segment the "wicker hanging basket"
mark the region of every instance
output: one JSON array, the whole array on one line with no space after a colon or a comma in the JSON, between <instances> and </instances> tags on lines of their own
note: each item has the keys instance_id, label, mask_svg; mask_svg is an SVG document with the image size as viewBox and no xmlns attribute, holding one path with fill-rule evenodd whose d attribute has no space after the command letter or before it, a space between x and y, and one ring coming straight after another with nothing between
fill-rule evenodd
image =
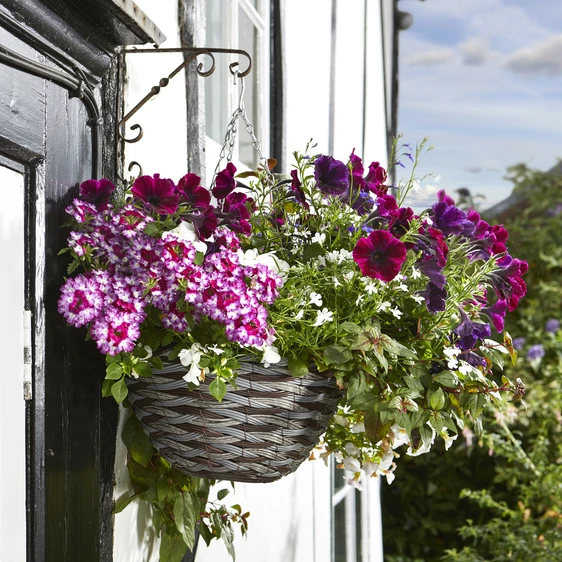
<instances>
[{"instance_id":1,"label":"wicker hanging basket","mask_svg":"<svg viewBox=\"0 0 562 562\"><path fill-rule=\"evenodd\" d=\"M189 391L182 377L186 372L179 362L165 365L162 370L154 370L151 378L128 379L129 399L144 429L159 452L179 470L191 476L242 482L271 482L293 472L305 460L323 432L335 411L341 395L336 387L334 378L327 374L314 371L302 378L292 378L284 362L266 368L250 360L242 360L236 381L238 390L229 388L222 402L218 402L209 392L210 378L193 391Z\"/></svg>"}]
</instances>

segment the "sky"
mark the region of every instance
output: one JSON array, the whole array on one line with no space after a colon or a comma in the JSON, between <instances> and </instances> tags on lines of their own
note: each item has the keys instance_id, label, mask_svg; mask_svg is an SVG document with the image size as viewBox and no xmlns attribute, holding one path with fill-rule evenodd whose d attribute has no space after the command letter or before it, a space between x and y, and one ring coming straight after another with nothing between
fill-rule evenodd
<instances>
[{"instance_id":1,"label":"sky","mask_svg":"<svg viewBox=\"0 0 562 562\"><path fill-rule=\"evenodd\" d=\"M433 203L438 188L453 193L458 187L468 187L472 193L485 195L483 206L488 207L508 196L512 185L503 178L507 167L523 162L533 168L546 170L554 166L562 155L562 0L400 0L398 9L411 13L414 19L412 27L400 33L399 107L398 132L404 135L403 140L414 144L427 136L434 148L423 157L417 177L432 173L439 177L428 176L407 202L416 207Z\"/></svg>"}]
</instances>

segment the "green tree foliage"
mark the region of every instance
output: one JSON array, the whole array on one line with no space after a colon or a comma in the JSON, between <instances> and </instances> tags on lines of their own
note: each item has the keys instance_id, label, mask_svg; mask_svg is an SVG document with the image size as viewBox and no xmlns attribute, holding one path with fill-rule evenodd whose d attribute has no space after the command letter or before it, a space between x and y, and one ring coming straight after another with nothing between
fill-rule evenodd
<instances>
[{"instance_id":1,"label":"green tree foliage","mask_svg":"<svg viewBox=\"0 0 562 562\"><path fill-rule=\"evenodd\" d=\"M506 366L505 373L512 381L521 377L527 389L523 403L506 403L504 411L485 418L484 433L479 439L469 433L455 441L453 453L440 458L437 450L423 457L402 459L394 484L383 489L383 518L386 562L504 562L513 561L553 562L562 558L562 332L554 322L562 319L562 177L559 171L541 172L519 165L508 170L508 176L514 183L512 206L495 219L504 223L510 234L510 253L529 262L529 270L525 278L529 291L505 327L521 350L516 366Z\"/></svg>"}]
</instances>

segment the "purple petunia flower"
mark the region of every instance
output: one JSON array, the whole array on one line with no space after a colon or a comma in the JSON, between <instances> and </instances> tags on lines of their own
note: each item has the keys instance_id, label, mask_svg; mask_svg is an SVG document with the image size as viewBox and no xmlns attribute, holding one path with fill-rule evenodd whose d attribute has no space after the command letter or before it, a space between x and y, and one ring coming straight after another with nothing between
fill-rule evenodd
<instances>
[{"instance_id":1,"label":"purple petunia flower","mask_svg":"<svg viewBox=\"0 0 562 562\"><path fill-rule=\"evenodd\" d=\"M368 237L359 239L353 251L353 259L358 265L363 275L368 277L375 278L388 282L396 277L405 261L407 252L404 244L387 231L383 230L373 230Z\"/></svg>"},{"instance_id":2,"label":"purple petunia flower","mask_svg":"<svg viewBox=\"0 0 562 562\"><path fill-rule=\"evenodd\" d=\"M548 333L555 333L559 330L560 326L560 321L554 318L547 320L545 327L545 331Z\"/></svg>"},{"instance_id":3,"label":"purple petunia flower","mask_svg":"<svg viewBox=\"0 0 562 562\"><path fill-rule=\"evenodd\" d=\"M181 200L188 203L193 207L205 209L209 206L211 198L210 192L205 188L200 185L201 178L193 173L188 173L179 180L177 190L180 196Z\"/></svg>"},{"instance_id":4,"label":"purple petunia flower","mask_svg":"<svg viewBox=\"0 0 562 562\"><path fill-rule=\"evenodd\" d=\"M232 162L228 162L226 168L217 174L215 181L215 186L212 191L212 194L218 199L223 199L235 189L236 185L236 181L234 175L237 169Z\"/></svg>"},{"instance_id":5,"label":"purple petunia flower","mask_svg":"<svg viewBox=\"0 0 562 562\"><path fill-rule=\"evenodd\" d=\"M525 337L516 337L518 338L514 338L512 342L513 346L514 349L519 351L519 350L523 349L524 345L525 345L526 339Z\"/></svg>"},{"instance_id":6,"label":"purple petunia flower","mask_svg":"<svg viewBox=\"0 0 562 562\"><path fill-rule=\"evenodd\" d=\"M463 309L459 309L460 311L461 320L458 326L453 331L458 337L457 346L464 350L470 350L475 347L477 341L491 336L490 324L471 321L466 313Z\"/></svg>"},{"instance_id":7,"label":"purple petunia flower","mask_svg":"<svg viewBox=\"0 0 562 562\"><path fill-rule=\"evenodd\" d=\"M530 346L530 347L527 352L527 356L526 356L528 361L534 361L532 360L542 359L546 353L544 348L542 344L537 344Z\"/></svg>"},{"instance_id":8,"label":"purple petunia flower","mask_svg":"<svg viewBox=\"0 0 562 562\"><path fill-rule=\"evenodd\" d=\"M431 282L431 281L427 283L425 290L420 292L421 296L425 297L427 310L432 314L444 311L446 307L447 292L445 288L441 288Z\"/></svg>"},{"instance_id":9,"label":"purple petunia flower","mask_svg":"<svg viewBox=\"0 0 562 562\"><path fill-rule=\"evenodd\" d=\"M466 236L470 236L474 233L475 227L474 223L469 220L465 212L453 205L449 205L446 201L436 203L432 206L433 214L433 219L438 229L442 231L445 236L452 234L461 234Z\"/></svg>"},{"instance_id":10,"label":"purple petunia flower","mask_svg":"<svg viewBox=\"0 0 562 562\"><path fill-rule=\"evenodd\" d=\"M381 166L379 162L372 162L369 166L369 170L367 176L365 176L365 185L367 189L374 193L378 196L386 194L387 189L384 185L387 179L387 173L384 167Z\"/></svg>"},{"instance_id":11,"label":"purple petunia flower","mask_svg":"<svg viewBox=\"0 0 562 562\"><path fill-rule=\"evenodd\" d=\"M180 196L176 193L174 184L171 180L160 178L159 174L155 174L153 177L149 176L141 176L134 181L131 191L133 196L141 200L151 207L159 214L173 214L177 209Z\"/></svg>"},{"instance_id":12,"label":"purple petunia flower","mask_svg":"<svg viewBox=\"0 0 562 562\"><path fill-rule=\"evenodd\" d=\"M290 187L292 193L295 198L304 208L308 209L310 206L306 201L304 190L302 188L302 184L298 177L298 171L295 169L290 172L292 179Z\"/></svg>"},{"instance_id":13,"label":"purple petunia flower","mask_svg":"<svg viewBox=\"0 0 562 562\"><path fill-rule=\"evenodd\" d=\"M493 305L481 308L481 312L489 317L496 330L499 332L502 332L504 328L504 319L507 309L507 304L506 300L498 299Z\"/></svg>"},{"instance_id":14,"label":"purple petunia flower","mask_svg":"<svg viewBox=\"0 0 562 562\"><path fill-rule=\"evenodd\" d=\"M80 198L84 201L91 203L100 211L107 209L111 193L115 190L114 184L110 181L106 179L96 180L91 179L84 182L80 185Z\"/></svg>"},{"instance_id":15,"label":"purple petunia flower","mask_svg":"<svg viewBox=\"0 0 562 562\"><path fill-rule=\"evenodd\" d=\"M349 189L349 171L347 167L343 162L336 160L331 156L321 155L314 163L315 170L314 175L318 187L322 193L326 195L341 196Z\"/></svg>"}]
</instances>

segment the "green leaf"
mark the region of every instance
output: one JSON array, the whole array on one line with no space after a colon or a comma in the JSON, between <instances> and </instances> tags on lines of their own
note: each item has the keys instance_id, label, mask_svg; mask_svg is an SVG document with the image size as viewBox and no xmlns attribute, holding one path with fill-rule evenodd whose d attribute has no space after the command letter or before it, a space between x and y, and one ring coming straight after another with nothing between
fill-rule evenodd
<instances>
[{"instance_id":1,"label":"green leaf","mask_svg":"<svg viewBox=\"0 0 562 562\"><path fill-rule=\"evenodd\" d=\"M119 380L119 381L115 382L111 388L111 393L118 404L120 404L127 397L128 391L124 377Z\"/></svg>"},{"instance_id":2,"label":"green leaf","mask_svg":"<svg viewBox=\"0 0 562 562\"><path fill-rule=\"evenodd\" d=\"M388 373L388 360L384 357L381 346L374 346L373 348L373 352L375 356L385 371L385 373Z\"/></svg>"},{"instance_id":3,"label":"green leaf","mask_svg":"<svg viewBox=\"0 0 562 562\"><path fill-rule=\"evenodd\" d=\"M233 544L234 538L234 533L232 528L228 525L224 525L222 534L221 532L221 537L225 544L227 550L233 561L235 561L235 552Z\"/></svg>"},{"instance_id":4,"label":"green leaf","mask_svg":"<svg viewBox=\"0 0 562 562\"><path fill-rule=\"evenodd\" d=\"M303 252L303 260L308 261L314 258L319 256L324 255L325 251L323 247L317 243L315 243L310 245L306 246Z\"/></svg>"},{"instance_id":5,"label":"green leaf","mask_svg":"<svg viewBox=\"0 0 562 562\"><path fill-rule=\"evenodd\" d=\"M192 500L192 494L185 492L178 497L174 503L173 511L176 528L181 535L185 543L190 550L192 550L195 543L195 529L197 517L194 508Z\"/></svg>"},{"instance_id":6,"label":"green leaf","mask_svg":"<svg viewBox=\"0 0 562 562\"><path fill-rule=\"evenodd\" d=\"M146 225L144 229L144 233L148 236L155 237L159 237L160 235L160 228L157 223L153 222L151 222Z\"/></svg>"},{"instance_id":7,"label":"green leaf","mask_svg":"<svg viewBox=\"0 0 562 562\"><path fill-rule=\"evenodd\" d=\"M380 342L384 349L393 354L412 359L417 359L417 355L410 349L408 348L384 334L380 336Z\"/></svg>"},{"instance_id":8,"label":"green leaf","mask_svg":"<svg viewBox=\"0 0 562 562\"><path fill-rule=\"evenodd\" d=\"M217 398L217 401L222 402L222 400L226 394L226 384L221 378L217 376L211 383L209 386L209 391L213 397Z\"/></svg>"},{"instance_id":9,"label":"green leaf","mask_svg":"<svg viewBox=\"0 0 562 562\"><path fill-rule=\"evenodd\" d=\"M194 260L194 264L199 266L203 264L205 256L205 255L203 252L197 251Z\"/></svg>"},{"instance_id":10,"label":"green leaf","mask_svg":"<svg viewBox=\"0 0 562 562\"><path fill-rule=\"evenodd\" d=\"M112 363L118 363L122 361L122 359L121 354L112 355L106 354L106 362L108 365Z\"/></svg>"},{"instance_id":11,"label":"green leaf","mask_svg":"<svg viewBox=\"0 0 562 562\"><path fill-rule=\"evenodd\" d=\"M413 393L410 397L415 398L422 396L425 391L423 384L416 378L412 376L404 376L403 379L407 386Z\"/></svg>"},{"instance_id":12,"label":"green leaf","mask_svg":"<svg viewBox=\"0 0 562 562\"><path fill-rule=\"evenodd\" d=\"M396 413L395 418L396 423L401 427L405 429L408 434L412 431L413 425L410 416L406 412L400 411Z\"/></svg>"},{"instance_id":13,"label":"green leaf","mask_svg":"<svg viewBox=\"0 0 562 562\"><path fill-rule=\"evenodd\" d=\"M202 521L199 524L199 529L201 538L205 541L205 542L208 547L210 543L214 536L207 525L207 524Z\"/></svg>"},{"instance_id":14,"label":"green leaf","mask_svg":"<svg viewBox=\"0 0 562 562\"><path fill-rule=\"evenodd\" d=\"M148 436L144 431L142 426L134 414L128 419L124 427L122 435L122 439L129 452L134 460L143 467L147 467L153 455L154 449Z\"/></svg>"},{"instance_id":15,"label":"green leaf","mask_svg":"<svg viewBox=\"0 0 562 562\"><path fill-rule=\"evenodd\" d=\"M121 378L123 373L122 367L120 363L113 362L108 365L106 369L106 375L105 380L117 380Z\"/></svg>"},{"instance_id":16,"label":"green leaf","mask_svg":"<svg viewBox=\"0 0 562 562\"><path fill-rule=\"evenodd\" d=\"M306 376L308 374L309 370L307 363L303 361L297 357L290 357L288 360L288 367L290 372L292 376L298 378Z\"/></svg>"},{"instance_id":17,"label":"green leaf","mask_svg":"<svg viewBox=\"0 0 562 562\"><path fill-rule=\"evenodd\" d=\"M352 322L343 322L343 323L339 325L339 328L344 331L353 334L359 334L363 332L362 328L356 324Z\"/></svg>"},{"instance_id":18,"label":"green leaf","mask_svg":"<svg viewBox=\"0 0 562 562\"><path fill-rule=\"evenodd\" d=\"M391 422L383 423L381 420L380 415L372 410L364 411L364 421L366 434L371 443L375 444L382 440L388 433L391 426Z\"/></svg>"},{"instance_id":19,"label":"green leaf","mask_svg":"<svg viewBox=\"0 0 562 562\"><path fill-rule=\"evenodd\" d=\"M349 349L353 350L368 351L372 349L373 345L371 336L369 332L361 332L357 337L353 343L349 347Z\"/></svg>"},{"instance_id":20,"label":"green leaf","mask_svg":"<svg viewBox=\"0 0 562 562\"><path fill-rule=\"evenodd\" d=\"M159 502L163 502L170 493L172 492L172 488L167 478L163 476L160 476L157 482L157 493Z\"/></svg>"},{"instance_id":21,"label":"green leaf","mask_svg":"<svg viewBox=\"0 0 562 562\"><path fill-rule=\"evenodd\" d=\"M104 380L102 384L102 397L108 397L112 396L112 390L111 390L114 383L112 380Z\"/></svg>"},{"instance_id":22,"label":"green leaf","mask_svg":"<svg viewBox=\"0 0 562 562\"><path fill-rule=\"evenodd\" d=\"M155 369L160 370L163 368L163 363L161 358L157 356L153 356L148 359L148 361Z\"/></svg>"},{"instance_id":23,"label":"green leaf","mask_svg":"<svg viewBox=\"0 0 562 562\"><path fill-rule=\"evenodd\" d=\"M437 410L435 411L441 410L445 406L446 398L444 393L440 387L434 392L432 393L429 399L430 406L432 410Z\"/></svg>"},{"instance_id":24,"label":"green leaf","mask_svg":"<svg viewBox=\"0 0 562 562\"><path fill-rule=\"evenodd\" d=\"M132 367L133 373L140 377L150 377L152 376L152 372L150 366L147 362L141 361L140 361Z\"/></svg>"},{"instance_id":25,"label":"green leaf","mask_svg":"<svg viewBox=\"0 0 562 562\"><path fill-rule=\"evenodd\" d=\"M159 553L160 555L160 562L181 562L187 550L187 547L181 535L174 533L171 537L168 533L164 532L162 536Z\"/></svg>"},{"instance_id":26,"label":"green leaf","mask_svg":"<svg viewBox=\"0 0 562 562\"><path fill-rule=\"evenodd\" d=\"M443 371L432 376L432 379L443 386L448 387L456 387L459 383L459 379L457 375L450 371Z\"/></svg>"},{"instance_id":27,"label":"green leaf","mask_svg":"<svg viewBox=\"0 0 562 562\"><path fill-rule=\"evenodd\" d=\"M144 492L141 491L129 496L128 493L123 494L121 497L116 500L115 504L115 508L112 513L115 514L119 513L125 509L131 502L142 496Z\"/></svg>"},{"instance_id":28,"label":"green leaf","mask_svg":"<svg viewBox=\"0 0 562 562\"><path fill-rule=\"evenodd\" d=\"M347 362L352 359L352 355L350 350L341 345L336 344L334 345L330 345L324 349L324 357L328 365L329 364L342 364Z\"/></svg>"},{"instance_id":29,"label":"green leaf","mask_svg":"<svg viewBox=\"0 0 562 562\"><path fill-rule=\"evenodd\" d=\"M217 494L217 498L219 501L221 500L229 494L231 492L227 489L221 489Z\"/></svg>"}]
</instances>

